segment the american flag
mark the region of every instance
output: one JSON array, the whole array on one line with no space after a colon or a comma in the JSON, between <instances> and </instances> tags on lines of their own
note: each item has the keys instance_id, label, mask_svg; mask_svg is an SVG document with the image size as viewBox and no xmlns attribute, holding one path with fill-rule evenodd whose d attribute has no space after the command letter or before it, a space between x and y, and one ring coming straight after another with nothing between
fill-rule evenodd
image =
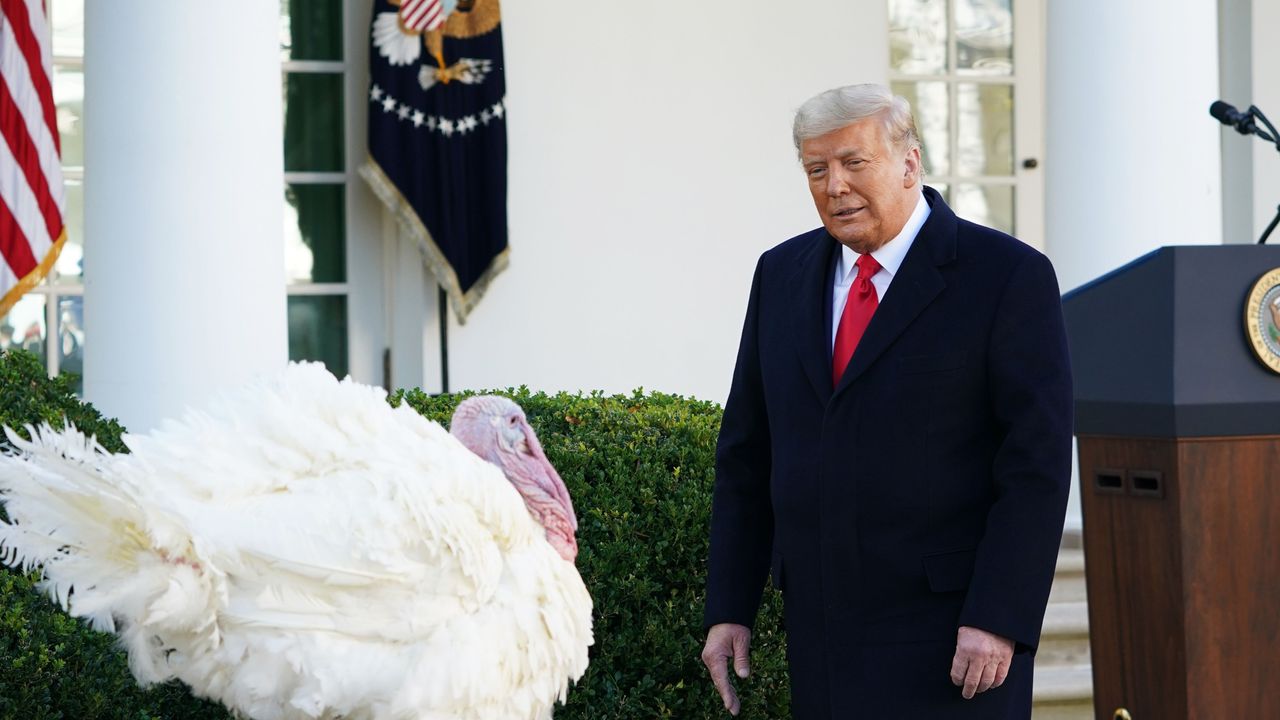
<instances>
[{"instance_id":1,"label":"american flag","mask_svg":"<svg viewBox=\"0 0 1280 720\"><path fill-rule=\"evenodd\" d=\"M51 269L66 239L64 190L60 162L60 146L51 82L51 42L43 0L0 0L0 129L4 142L0 144L0 271L0 316L4 316L23 294L39 283Z\"/></svg>"}]
</instances>

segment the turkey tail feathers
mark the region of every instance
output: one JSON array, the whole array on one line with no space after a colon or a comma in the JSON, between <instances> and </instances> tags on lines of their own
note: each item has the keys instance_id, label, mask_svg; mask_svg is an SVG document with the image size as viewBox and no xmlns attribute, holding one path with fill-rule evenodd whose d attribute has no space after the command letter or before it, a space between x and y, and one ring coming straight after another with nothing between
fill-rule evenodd
<instances>
[{"instance_id":1,"label":"turkey tail feathers","mask_svg":"<svg viewBox=\"0 0 1280 720\"><path fill-rule=\"evenodd\" d=\"M0 457L0 490L10 522L0 524L0 561L25 571L40 567L43 577L38 586L71 615L87 620L95 630L118 631L128 650L135 674L141 682L161 682L173 677L164 667L164 650L151 642L156 628L167 628L217 644L216 616L211 610L212 579L192 557L190 541L182 540L179 547L156 545L157 535L173 540L186 537L175 521L153 510L144 510L137 498L144 490L131 482L127 456L112 456L95 440L69 425L58 431L47 425L26 426L30 441L8 427L3 428L14 450ZM120 622L127 618L141 618L143 623ZM149 625L150 632L142 632L141 624Z\"/></svg>"},{"instance_id":2,"label":"turkey tail feathers","mask_svg":"<svg viewBox=\"0 0 1280 720\"><path fill-rule=\"evenodd\" d=\"M193 411L147 434L124 437L131 453L114 455L75 428L27 427L30 439L6 429L14 450L0 456L0 494L10 521L0 524L0 560L15 567L42 569L44 589L69 613L119 635L135 677L144 685L174 678L254 720L450 718L454 720L542 720L587 668L592 601L576 568L558 554L504 473L406 405L392 409L383 390L335 378L318 364L294 364L281 374L220 396L204 411Z\"/></svg>"}]
</instances>

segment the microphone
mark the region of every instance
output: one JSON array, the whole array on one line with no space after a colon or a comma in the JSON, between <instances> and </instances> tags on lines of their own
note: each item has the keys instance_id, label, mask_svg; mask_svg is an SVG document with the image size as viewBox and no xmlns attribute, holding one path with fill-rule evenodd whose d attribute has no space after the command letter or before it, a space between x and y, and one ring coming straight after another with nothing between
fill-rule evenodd
<instances>
[{"instance_id":1,"label":"microphone","mask_svg":"<svg viewBox=\"0 0 1280 720\"><path fill-rule=\"evenodd\" d=\"M1238 132L1244 135L1253 134L1257 129L1251 112L1241 112L1232 105L1221 100L1217 100L1212 103L1209 109L1209 114L1224 125L1231 126Z\"/></svg>"},{"instance_id":2,"label":"microphone","mask_svg":"<svg viewBox=\"0 0 1280 720\"><path fill-rule=\"evenodd\" d=\"M1276 146L1280 151L1280 133L1261 110L1252 105L1244 112L1221 100L1216 100L1210 106L1209 111L1210 115L1224 125L1234 127L1240 134L1247 135L1252 134ZM1280 223L1280 210L1264 232L1257 244L1264 244L1271 233ZM1268 131L1258 129L1254 119L1261 121Z\"/></svg>"}]
</instances>

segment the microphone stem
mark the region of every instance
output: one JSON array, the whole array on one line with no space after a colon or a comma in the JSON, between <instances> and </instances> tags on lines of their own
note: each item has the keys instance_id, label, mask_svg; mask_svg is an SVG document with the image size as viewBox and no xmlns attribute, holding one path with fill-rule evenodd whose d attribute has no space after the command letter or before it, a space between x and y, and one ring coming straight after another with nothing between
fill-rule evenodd
<instances>
[{"instance_id":1,"label":"microphone stem","mask_svg":"<svg viewBox=\"0 0 1280 720\"><path fill-rule=\"evenodd\" d=\"M1257 244L1260 245L1264 244L1272 232L1280 221L1280 207L1278 207L1277 214L1264 231Z\"/></svg>"},{"instance_id":2,"label":"microphone stem","mask_svg":"<svg viewBox=\"0 0 1280 720\"><path fill-rule=\"evenodd\" d=\"M1252 114L1264 124L1270 132L1269 135L1259 130L1255 130L1258 136L1276 145L1279 152L1280 150L1280 142L1277 141L1280 135L1276 128L1262 112L1255 106L1250 105L1249 112Z\"/></svg>"}]
</instances>

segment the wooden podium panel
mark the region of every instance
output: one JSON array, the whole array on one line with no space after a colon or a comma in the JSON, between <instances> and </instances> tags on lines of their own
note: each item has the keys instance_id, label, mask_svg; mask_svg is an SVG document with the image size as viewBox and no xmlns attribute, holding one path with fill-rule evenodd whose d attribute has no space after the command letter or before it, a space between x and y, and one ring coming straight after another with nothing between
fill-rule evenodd
<instances>
[{"instance_id":1,"label":"wooden podium panel","mask_svg":"<svg viewBox=\"0 0 1280 720\"><path fill-rule=\"evenodd\" d=\"M1126 708L1134 720L1280 718L1280 535L1280 436L1161 438L1080 435L1079 442L1081 493L1096 717L1110 720L1117 709Z\"/></svg>"}]
</instances>

